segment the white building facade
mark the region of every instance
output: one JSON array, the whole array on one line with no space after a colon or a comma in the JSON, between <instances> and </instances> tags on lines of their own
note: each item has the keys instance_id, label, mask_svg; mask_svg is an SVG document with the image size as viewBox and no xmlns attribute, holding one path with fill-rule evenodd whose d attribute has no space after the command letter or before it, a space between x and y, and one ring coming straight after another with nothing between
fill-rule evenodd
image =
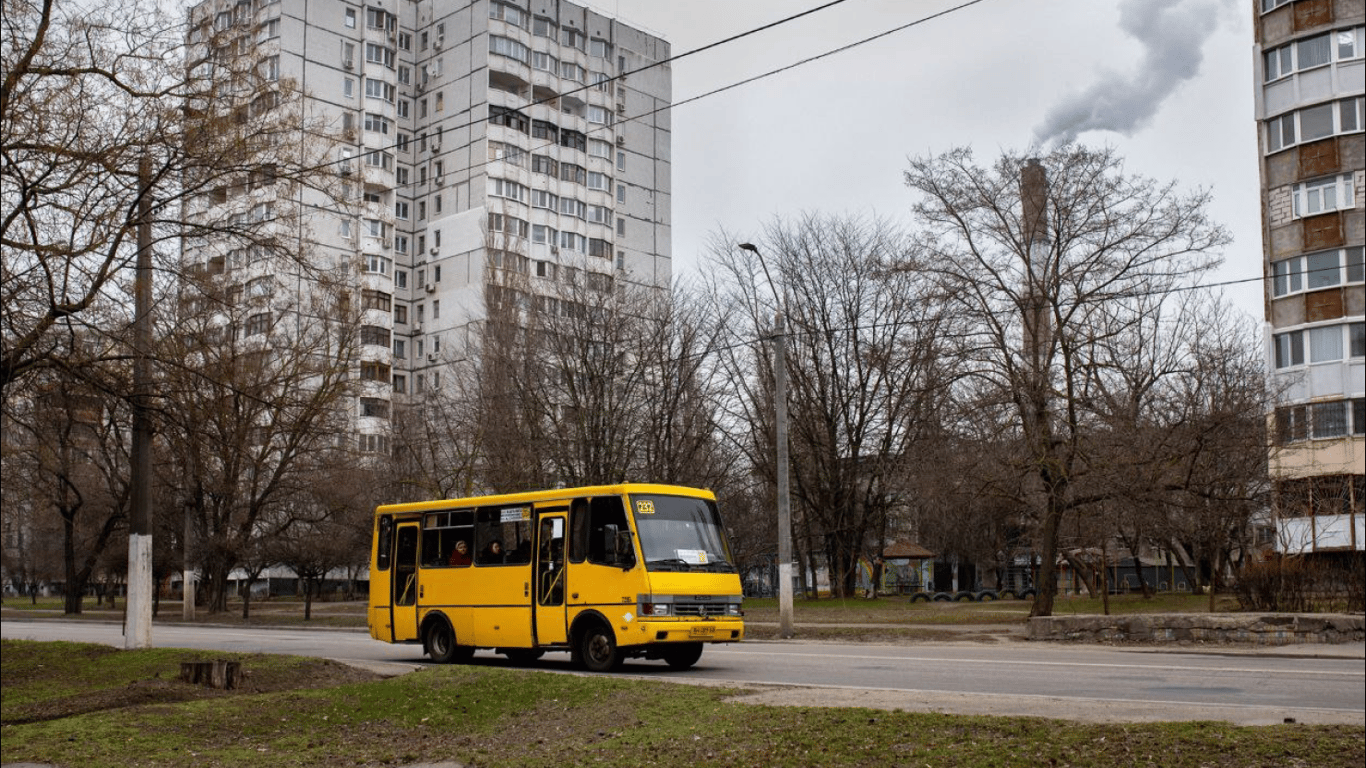
<instances>
[{"instance_id":1,"label":"white building facade","mask_svg":"<svg viewBox=\"0 0 1366 768\"><path fill-rule=\"evenodd\" d=\"M1362 551L1366 544L1366 449L1366 289L1363 285L1363 213L1366 209L1366 143L1363 93L1366 89L1366 38L1362 0L1252 0L1255 17L1256 105L1260 138L1266 314L1266 355L1277 402L1273 416L1270 468L1277 521L1277 550L1290 554Z\"/></svg>"},{"instance_id":2,"label":"white building facade","mask_svg":"<svg viewBox=\"0 0 1366 768\"><path fill-rule=\"evenodd\" d=\"M441 387L442 366L465 358L485 313L486 286L512 274L528 299L555 292L557 282L588 274L613 283L665 288L671 283L670 220L670 50L667 42L583 6L556 0L206 0L190 10L191 54L207 40L248 52L261 70L300 93L310 141L324 143L323 157L337 169L333 196L303 192L272 204L298 209L311 259L345 273L362 312L361 351L355 366L364 388L355 406L361 451L386 452L393 401ZM274 289L307 290L307 278L274 276ZM229 257L224 279L250 282L263 276L243 270L235 277Z\"/></svg>"}]
</instances>

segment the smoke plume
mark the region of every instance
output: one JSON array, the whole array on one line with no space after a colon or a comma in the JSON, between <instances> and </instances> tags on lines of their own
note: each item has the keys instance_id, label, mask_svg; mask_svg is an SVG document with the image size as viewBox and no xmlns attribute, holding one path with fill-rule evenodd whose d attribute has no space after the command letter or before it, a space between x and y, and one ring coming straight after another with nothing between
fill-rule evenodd
<instances>
[{"instance_id":1,"label":"smoke plume","mask_svg":"<svg viewBox=\"0 0 1366 768\"><path fill-rule=\"evenodd\" d=\"M1120 28L1143 46L1143 55L1135 70L1128 74L1111 71L1102 74L1091 86L1053 106L1047 113L1042 124L1035 129L1035 140L1040 145L1070 141L1086 130L1109 130L1128 136L1146 125L1169 96L1183 83L1198 74L1203 60L1202 45L1218 25L1222 0L1120 0Z\"/></svg>"}]
</instances>

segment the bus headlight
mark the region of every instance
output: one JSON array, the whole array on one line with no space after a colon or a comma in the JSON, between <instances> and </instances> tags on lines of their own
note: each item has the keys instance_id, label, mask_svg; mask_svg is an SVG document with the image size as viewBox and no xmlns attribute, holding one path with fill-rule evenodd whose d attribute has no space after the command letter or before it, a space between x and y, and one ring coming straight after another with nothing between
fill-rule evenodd
<instances>
[{"instance_id":1,"label":"bus headlight","mask_svg":"<svg viewBox=\"0 0 1366 768\"><path fill-rule=\"evenodd\" d=\"M737 603L730 603L726 605L726 616L739 616L743 615L741 608L741 604Z\"/></svg>"},{"instance_id":2,"label":"bus headlight","mask_svg":"<svg viewBox=\"0 0 1366 768\"><path fill-rule=\"evenodd\" d=\"M642 616L667 616L672 615L672 605L669 603L651 603L647 602L642 604L641 612Z\"/></svg>"}]
</instances>

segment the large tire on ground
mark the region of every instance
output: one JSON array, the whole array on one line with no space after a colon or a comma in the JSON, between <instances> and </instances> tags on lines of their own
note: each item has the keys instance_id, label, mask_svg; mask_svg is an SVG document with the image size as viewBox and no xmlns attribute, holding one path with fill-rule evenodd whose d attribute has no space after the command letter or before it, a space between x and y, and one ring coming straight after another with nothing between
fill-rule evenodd
<instances>
[{"instance_id":1,"label":"large tire on ground","mask_svg":"<svg viewBox=\"0 0 1366 768\"><path fill-rule=\"evenodd\" d=\"M606 672L613 671L621 665L623 659L618 649L613 632L602 624L594 622L582 632L579 639L577 656L579 661L587 670L595 672Z\"/></svg>"},{"instance_id":2,"label":"large tire on ground","mask_svg":"<svg viewBox=\"0 0 1366 768\"><path fill-rule=\"evenodd\" d=\"M437 620L432 622L427 631L425 641L427 653L434 662L443 664L452 663L465 663L472 657L474 649L468 646L461 646L456 644L455 634L449 623L443 620Z\"/></svg>"},{"instance_id":3,"label":"large tire on ground","mask_svg":"<svg viewBox=\"0 0 1366 768\"><path fill-rule=\"evenodd\" d=\"M1033 588L1027 588L1019 592L1017 596L1019 599L1026 600L1034 598L1038 592Z\"/></svg>"},{"instance_id":4,"label":"large tire on ground","mask_svg":"<svg viewBox=\"0 0 1366 768\"><path fill-rule=\"evenodd\" d=\"M703 643L697 642L671 645L664 650L662 655L669 667L676 670L681 670L690 668L699 660L703 652Z\"/></svg>"},{"instance_id":5,"label":"large tire on ground","mask_svg":"<svg viewBox=\"0 0 1366 768\"><path fill-rule=\"evenodd\" d=\"M912 594L910 602L914 603L918 601L930 601L932 596L928 593L923 591L919 591Z\"/></svg>"},{"instance_id":6,"label":"large tire on ground","mask_svg":"<svg viewBox=\"0 0 1366 768\"><path fill-rule=\"evenodd\" d=\"M972 602L976 601L976 596L970 591L963 590L965 591L960 591L954 594L952 599L956 602Z\"/></svg>"},{"instance_id":7,"label":"large tire on ground","mask_svg":"<svg viewBox=\"0 0 1366 768\"><path fill-rule=\"evenodd\" d=\"M544 655L544 651L537 649L502 649L502 653L514 664L519 666L532 664Z\"/></svg>"},{"instance_id":8,"label":"large tire on ground","mask_svg":"<svg viewBox=\"0 0 1366 768\"><path fill-rule=\"evenodd\" d=\"M975 595L975 599L979 602L987 602L999 599L997 591L988 589L989 590L982 590Z\"/></svg>"},{"instance_id":9,"label":"large tire on ground","mask_svg":"<svg viewBox=\"0 0 1366 768\"><path fill-rule=\"evenodd\" d=\"M945 592L938 592L933 595L932 600L936 602L948 602L953 600L953 596Z\"/></svg>"}]
</instances>

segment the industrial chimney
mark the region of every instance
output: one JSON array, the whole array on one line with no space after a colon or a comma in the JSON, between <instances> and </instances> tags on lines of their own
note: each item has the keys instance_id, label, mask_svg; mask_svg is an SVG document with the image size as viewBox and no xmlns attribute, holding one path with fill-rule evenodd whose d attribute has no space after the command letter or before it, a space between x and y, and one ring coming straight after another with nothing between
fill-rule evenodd
<instances>
[{"instance_id":1,"label":"industrial chimney","mask_svg":"<svg viewBox=\"0 0 1366 768\"><path fill-rule=\"evenodd\" d=\"M1022 290L1023 351L1028 359L1032 361L1036 374L1044 374L1051 337L1049 290L1050 256L1047 210L1048 184L1045 169L1037 158L1029 158L1022 169L1020 185L1021 192L1024 250L1023 257L1025 269L1022 276L1026 283Z\"/></svg>"}]
</instances>

